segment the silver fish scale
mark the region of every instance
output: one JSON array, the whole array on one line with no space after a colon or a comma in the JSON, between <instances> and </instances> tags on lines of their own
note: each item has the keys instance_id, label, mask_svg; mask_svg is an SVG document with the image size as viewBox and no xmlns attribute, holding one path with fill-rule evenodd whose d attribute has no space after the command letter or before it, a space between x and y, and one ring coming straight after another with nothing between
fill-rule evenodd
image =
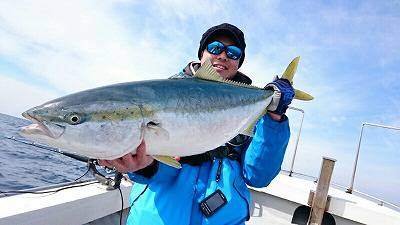
<instances>
[{"instance_id":1,"label":"silver fish scale","mask_svg":"<svg viewBox=\"0 0 400 225\"><path fill-rule=\"evenodd\" d=\"M156 92L157 92L157 99L155 103L159 106L158 109L164 109L165 111L184 112L196 113L203 112L208 112L252 104L267 99L273 92L267 91L235 86L233 85L195 79L178 79L176 80L170 80L170 82L166 82L161 86L158 84L147 86ZM142 100L145 96L141 96Z\"/></svg>"},{"instance_id":2,"label":"silver fish scale","mask_svg":"<svg viewBox=\"0 0 400 225\"><path fill-rule=\"evenodd\" d=\"M135 152L136 148L144 138L148 154L183 156L201 153L221 145L242 131L260 116L270 102L272 91L245 87L193 78L194 79L167 79L125 83L102 87L72 94L46 103L29 111L30 115L37 116L46 121L51 121L50 117L46 118L45 112L54 117L63 118L64 114L73 112L82 115L86 115L86 120L81 124L75 126L64 122L65 132L57 139L47 137L43 135L33 135L26 133L27 138L41 141L55 147L69 149L76 153L95 158L108 159L119 157L129 152ZM91 116L98 113L97 117Z\"/></svg>"}]
</instances>

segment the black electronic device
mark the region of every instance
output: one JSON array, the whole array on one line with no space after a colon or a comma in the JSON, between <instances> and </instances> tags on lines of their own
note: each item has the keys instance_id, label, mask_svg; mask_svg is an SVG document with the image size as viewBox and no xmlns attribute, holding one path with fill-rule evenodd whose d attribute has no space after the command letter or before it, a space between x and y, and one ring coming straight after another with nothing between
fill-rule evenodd
<instances>
[{"instance_id":1,"label":"black electronic device","mask_svg":"<svg viewBox=\"0 0 400 225\"><path fill-rule=\"evenodd\" d=\"M206 217L209 217L216 213L217 211L227 203L227 200L225 196L220 190L216 190L216 191L207 197L202 201L200 203L200 208L203 213Z\"/></svg>"}]
</instances>

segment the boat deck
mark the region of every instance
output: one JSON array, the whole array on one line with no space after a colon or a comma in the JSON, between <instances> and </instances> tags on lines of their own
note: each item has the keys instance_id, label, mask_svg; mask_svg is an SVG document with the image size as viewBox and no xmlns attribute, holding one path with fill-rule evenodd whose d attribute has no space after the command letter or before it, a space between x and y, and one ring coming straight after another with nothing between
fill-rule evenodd
<instances>
[{"instance_id":1,"label":"boat deck","mask_svg":"<svg viewBox=\"0 0 400 225\"><path fill-rule=\"evenodd\" d=\"M16 224L21 225L34 225L57 224L61 225L82 224L102 224L119 223L119 210L121 210L121 197L118 190L108 191L105 187L96 182L91 181L84 186L66 189L58 192L45 194L23 194L0 198L0 225ZM307 206L310 190L315 190L316 186L315 182L295 177L290 177L284 174L279 174L267 188L251 188L253 200L251 208L251 219L246 224L252 225L269 224L282 225L291 223L294 212L299 206ZM331 187L328 194L331 198L328 212L332 214L337 224L344 225L374 224L400 225L400 212L394 210L350 193ZM121 189L124 200L124 208L130 207L128 202L131 183L127 181L122 181Z\"/></svg>"},{"instance_id":2,"label":"boat deck","mask_svg":"<svg viewBox=\"0 0 400 225\"><path fill-rule=\"evenodd\" d=\"M316 184L312 181L303 179L296 177L291 177L284 174L279 174L271 183L267 188L251 188L253 199L251 221L247 224L290 224L294 212L296 208L302 205L307 206L310 190L316 191ZM343 225L352 224L380 224L400 225L400 212L384 206L378 205L377 203L356 195L347 193L334 187L330 187L328 194L330 201L328 212L333 215L337 224Z\"/></svg>"}]
</instances>

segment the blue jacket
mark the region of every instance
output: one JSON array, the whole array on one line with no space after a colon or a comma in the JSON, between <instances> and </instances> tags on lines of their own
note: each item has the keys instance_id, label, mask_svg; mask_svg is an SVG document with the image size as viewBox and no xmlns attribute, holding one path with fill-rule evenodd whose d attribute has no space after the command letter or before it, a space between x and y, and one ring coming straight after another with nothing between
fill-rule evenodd
<instances>
[{"instance_id":1,"label":"blue jacket","mask_svg":"<svg viewBox=\"0 0 400 225\"><path fill-rule=\"evenodd\" d=\"M246 185L257 187L266 187L279 172L290 135L288 119L280 122L272 120L268 115L264 115L257 124L254 136L247 144L235 148L241 155L241 162L225 158L221 161L218 159L195 166L183 164L181 169L176 169L159 162L158 168L154 175L149 177L136 173L128 173L129 177L135 182L130 197L131 207L127 223L131 225L159 225L163 224L174 225L200 225L213 224L217 225L228 224L242 224L249 219L251 199L250 192ZM200 210L199 203L219 188L227 198L227 204L209 218L205 217ZM219 164L222 163L220 180L216 182L216 176Z\"/></svg>"}]
</instances>

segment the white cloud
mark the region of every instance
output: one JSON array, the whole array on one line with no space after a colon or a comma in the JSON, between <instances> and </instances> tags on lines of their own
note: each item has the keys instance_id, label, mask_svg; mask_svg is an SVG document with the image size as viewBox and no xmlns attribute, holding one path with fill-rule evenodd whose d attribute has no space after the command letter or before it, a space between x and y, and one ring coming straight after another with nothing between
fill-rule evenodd
<instances>
[{"instance_id":1,"label":"white cloud","mask_svg":"<svg viewBox=\"0 0 400 225\"><path fill-rule=\"evenodd\" d=\"M0 96L2 96L0 99L0 113L21 117L21 113L28 109L41 104L58 96L54 93L29 84L8 78L4 74L0 74Z\"/></svg>"},{"instance_id":2,"label":"white cloud","mask_svg":"<svg viewBox=\"0 0 400 225\"><path fill-rule=\"evenodd\" d=\"M107 3L72 1L64 2L42 1L20 3L1 1L0 6L0 13L3 19L0 23L2 38L0 42L0 51L3 56L14 59L15 64L25 69L35 76L45 79L56 88L69 92L112 83L134 80L140 80L168 76L173 67L177 71L177 64L173 63L180 55L180 49L168 48L168 44L162 51L157 51L160 45L159 40L151 36L146 36L146 31L138 31L138 36L132 37L129 30L121 24L117 15L112 9L113 5Z\"/></svg>"}]
</instances>

